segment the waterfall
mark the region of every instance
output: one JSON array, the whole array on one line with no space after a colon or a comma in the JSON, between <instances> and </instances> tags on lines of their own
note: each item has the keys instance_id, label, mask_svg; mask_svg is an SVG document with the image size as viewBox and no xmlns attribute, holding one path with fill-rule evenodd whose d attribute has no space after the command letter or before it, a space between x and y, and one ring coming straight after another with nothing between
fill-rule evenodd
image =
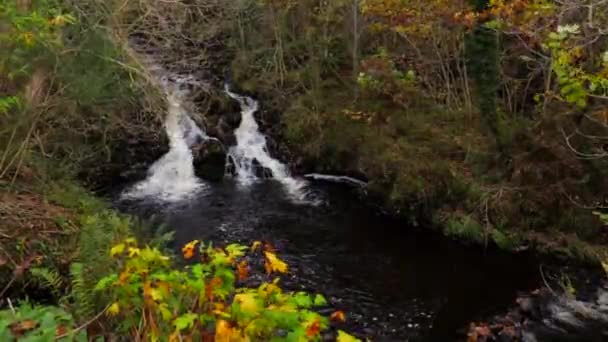
<instances>
[{"instance_id":1,"label":"waterfall","mask_svg":"<svg viewBox=\"0 0 608 342\"><path fill-rule=\"evenodd\" d=\"M306 190L307 182L303 180L292 177L288 167L278 160L270 156L267 146L266 137L259 131L259 127L255 119L254 114L258 109L258 102L248 97L238 95L230 91L229 87L227 84L224 91L233 99L239 102L241 109L241 122L235 133L237 144L228 150L228 162L233 164L234 168L234 173L238 181L245 186L250 185L259 179L257 172L261 168L271 171L271 176L282 184L291 198L297 201L310 202L307 198L309 195Z\"/></svg>"},{"instance_id":2,"label":"waterfall","mask_svg":"<svg viewBox=\"0 0 608 342\"><path fill-rule=\"evenodd\" d=\"M132 187L122 194L122 199L132 199L153 198L158 200L171 202L185 199L201 190L205 186L195 175L193 164L192 146L210 138L197 125L191 118L185 108L185 98L187 91L183 89L183 85L195 85L194 81L188 77L174 76L164 76L160 78L160 83L167 96L168 109L164 125L169 141L169 151L149 168L147 178Z\"/></svg>"}]
</instances>

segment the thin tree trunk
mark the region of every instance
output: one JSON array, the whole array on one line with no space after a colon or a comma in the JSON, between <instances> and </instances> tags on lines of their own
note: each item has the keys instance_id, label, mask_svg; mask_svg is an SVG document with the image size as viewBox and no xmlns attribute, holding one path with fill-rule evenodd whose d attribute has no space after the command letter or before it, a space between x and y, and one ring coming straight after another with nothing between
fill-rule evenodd
<instances>
[{"instance_id":1,"label":"thin tree trunk","mask_svg":"<svg viewBox=\"0 0 608 342\"><path fill-rule=\"evenodd\" d=\"M357 80L359 72L359 17L358 0L353 0L353 52L352 60L353 66L353 79L355 83L354 90L354 99L357 100L359 95L358 92Z\"/></svg>"}]
</instances>

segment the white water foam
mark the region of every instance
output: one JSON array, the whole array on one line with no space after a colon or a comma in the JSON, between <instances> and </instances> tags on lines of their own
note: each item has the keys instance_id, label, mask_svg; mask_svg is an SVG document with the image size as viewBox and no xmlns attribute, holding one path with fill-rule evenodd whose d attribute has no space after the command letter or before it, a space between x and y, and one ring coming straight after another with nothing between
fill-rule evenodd
<instances>
[{"instance_id":1,"label":"white water foam","mask_svg":"<svg viewBox=\"0 0 608 342\"><path fill-rule=\"evenodd\" d=\"M346 176L338 176L313 173L304 175L304 179L305 178L316 180L320 180L329 182L340 183L344 183L353 185L361 187L367 187L368 184L364 181L354 178Z\"/></svg>"},{"instance_id":2,"label":"white water foam","mask_svg":"<svg viewBox=\"0 0 608 342\"><path fill-rule=\"evenodd\" d=\"M122 199L136 199L151 198L162 201L173 202L186 199L200 191L205 185L195 176L191 146L199 142L210 139L196 124L190 117L184 106L184 99L186 92L179 87L189 79L177 77L171 80L167 77L161 77L161 84L167 93L168 112L165 122L165 129L169 138L170 148L168 152L151 166L146 179L138 183L122 194Z\"/></svg>"},{"instance_id":3,"label":"white water foam","mask_svg":"<svg viewBox=\"0 0 608 342\"><path fill-rule=\"evenodd\" d=\"M266 137L259 131L259 127L255 119L254 114L258 109L258 102L246 96L241 96L230 91L228 84L225 89L226 93L233 99L239 102L241 109L241 122L235 133L237 144L229 149L228 154L229 161L233 163L237 180L243 185L247 186L252 184L259 179L256 173L256 162L262 167L271 171L272 177L282 184L292 199L299 202L311 203L306 190L308 183L304 180L292 177L288 168L278 160L270 156L267 147Z\"/></svg>"}]
</instances>

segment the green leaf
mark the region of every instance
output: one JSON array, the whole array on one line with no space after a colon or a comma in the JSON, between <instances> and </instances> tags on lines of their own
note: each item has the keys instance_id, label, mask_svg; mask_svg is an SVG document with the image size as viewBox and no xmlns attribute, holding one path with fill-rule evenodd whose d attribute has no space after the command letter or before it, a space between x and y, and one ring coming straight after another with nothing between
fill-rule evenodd
<instances>
[{"instance_id":1,"label":"green leaf","mask_svg":"<svg viewBox=\"0 0 608 342\"><path fill-rule=\"evenodd\" d=\"M104 290L104 289L108 288L108 286L112 284L118 280L118 276L116 274L112 274L101 279L96 285L94 289L96 291Z\"/></svg>"},{"instance_id":2,"label":"green leaf","mask_svg":"<svg viewBox=\"0 0 608 342\"><path fill-rule=\"evenodd\" d=\"M190 312L182 315L176 318L173 323L177 330L181 331L193 327L194 323L194 322L197 318L199 316L195 314Z\"/></svg>"},{"instance_id":3,"label":"green leaf","mask_svg":"<svg viewBox=\"0 0 608 342\"><path fill-rule=\"evenodd\" d=\"M316 306L323 306L327 305L327 302L324 296L320 294L317 294L314 298L313 305Z\"/></svg>"},{"instance_id":4,"label":"green leaf","mask_svg":"<svg viewBox=\"0 0 608 342\"><path fill-rule=\"evenodd\" d=\"M298 307L307 308L308 308L312 305L312 301L309 295L304 292L297 292L293 297L293 298L295 302Z\"/></svg>"}]
</instances>

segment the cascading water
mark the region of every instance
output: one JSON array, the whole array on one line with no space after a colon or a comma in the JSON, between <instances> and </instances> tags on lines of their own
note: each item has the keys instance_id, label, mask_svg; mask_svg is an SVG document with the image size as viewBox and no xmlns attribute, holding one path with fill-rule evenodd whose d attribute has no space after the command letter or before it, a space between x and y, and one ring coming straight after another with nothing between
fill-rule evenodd
<instances>
[{"instance_id":1,"label":"cascading water","mask_svg":"<svg viewBox=\"0 0 608 342\"><path fill-rule=\"evenodd\" d=\"M237 144L229 149L228 154L229 162L233 163L235 176L239 182L244 185L250 185L259 179L256 170L261 167L270 171L273 178L283 184L286 190L293 200L306 202L310 203L309 195L306 191L307 182L303 180L292 177L287 167L278 160L270 156L267 147L266 137L259 131L259 127L255 119L254 114L258 109L258 102L246 96L241 96L230 91L229 87L227 84L224 91L233 99L239 102L241 109L241 122L235 133Z\"/></svg>"},{"instance_id":2,"label":"cascading water","mask_svg":"<svg viewBox=\"0 0 608 342\"><path fill-rule=\"evenodd\" d=\"M162 87L167 94L168 109L165 124L165 129L169 139L170 149L166 154L152 165L148 171L148 177L122 194L122 199L135 199L152 198L156 200L171 202L183 200L200 191L205 185L195 176L191 147L195 144L210 139L196 124L190 117L184 106L184 99L187 93L182 87L188 84L193 84L191 79L177 76L171 77L163 76L160 81Z\"/></svg>"}]
</instances>

